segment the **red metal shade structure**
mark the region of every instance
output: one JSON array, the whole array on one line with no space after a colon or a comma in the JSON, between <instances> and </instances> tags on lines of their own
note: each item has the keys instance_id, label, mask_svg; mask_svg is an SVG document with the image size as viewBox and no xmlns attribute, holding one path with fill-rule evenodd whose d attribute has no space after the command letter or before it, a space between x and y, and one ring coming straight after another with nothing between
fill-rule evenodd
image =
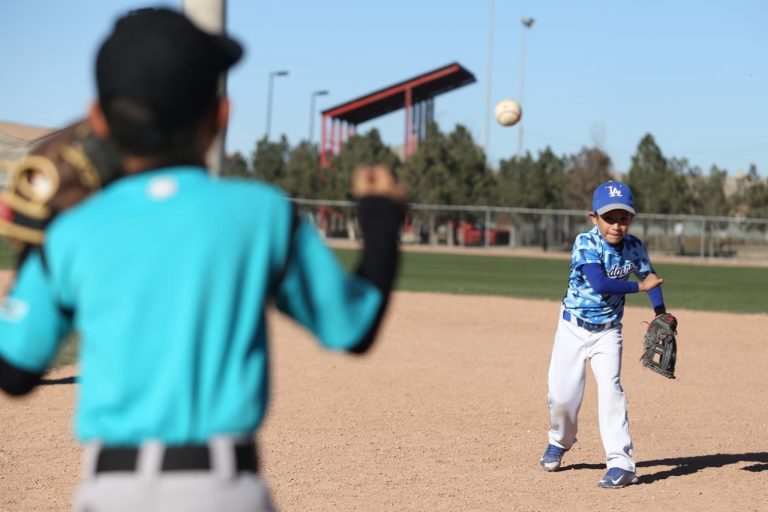
<instances>
[{"instance_id":1,"label":"red metal shade structure","mask_svg":"<svg viewBox=\"0 0 768 512\"><path fill-rule=\"evenodd\" d=\"M354 133L357 125L400 109L405 109L405 130L404 157L406 158L414 152L418 143L426 134L426 128L434 118L434 97L477 81L472 73L457 63L453 63L389 86L322 111L321 144L321 166L328 167L328 153L337 154L341 149L345 140Z\"/></svg>"}]
</instances>

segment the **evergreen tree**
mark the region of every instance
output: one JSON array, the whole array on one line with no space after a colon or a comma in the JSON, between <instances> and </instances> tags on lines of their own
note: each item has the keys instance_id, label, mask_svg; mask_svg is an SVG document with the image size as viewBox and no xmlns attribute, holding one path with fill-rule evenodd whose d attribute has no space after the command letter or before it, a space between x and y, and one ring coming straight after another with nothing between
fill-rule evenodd
<instances>
[{"instance_id":1,"label":"evergreen tree","mask_svg":"<svg viewBox=\"0 0 768 512\"><path fill-rule=\"evenodd\" d=\"M536 208L560 208L564 205L565 199L564 195L565 169L564 159L556 156L549 147L539 153L539 158L535 161L528 152L520 159L501 160L498 180L498 184L501 206Z\"/></svg>"},{"instance_id":2,"label":"evergreen tree","mask_svg":"<svg viewBox=\"0 0 768 512\"><path fill-rule=\"evenodd\" d=\"M224 176L240 178L251 178L252 176L245 158L240 152L235 152L235 153L226 157L222 168L221 175Z\"/></svg>"},{"instance_id":3,"label":"evergreen tree","mask_svg":"<svg viewBox=\"0 0 768 512\"><path fill-rule=\"evenodd\" d=\"M487 166L485 156L482 150L478 148L469 131L463 125L457 125L453 132L441 141L446 145L445 153L448 160L447 164L452 186L451 200L456 204L479 205L488 205L494 203L495 177Z\"/></svg>"},{"instance_id":4,"label":"evergreen tree","mask_svg":"<svg viewBox=\"0 0 768 512\"><path fill-rule=\"evenodd\" d=\"M761 179L758 173L756 166L753 164L746 175L737 179L737 190L733 197L734 213L745 217L756 218L768 218L768 179Z\"/></svg>"},{"instance_id":5,"label":"evergreen tree","mask_svg":"<svg viewBox=\"0 0 768 512\"><path fill-rule=\"evenodd\" d=\"M659 213L663 214L680 213L685 209L686 190L685 183L685 177L675 172L674 166L670 165L653 138L650 134L646 134L639 143L636 153L632 158L632 163L628 176L628 184L633 192L638 211L644 213Z\"/></svg>"},{"instance_id":6,"label":"evergreen tree","mask_svg":"<svg viewBox=\"0 0 768 512\"><path fill-rule=\"evenodd\" d=\"M565 159L561 158L554 154L550 147L546 147L544 151L540 152L539 157L534 167L534 171L531 181L531 188L530 192L535 196L535 201L540 204L539 208L558 209L563 207L565 203Z\"/></svg>"},{"instance_id":7,"label":"evergreen tree","mask_svg":"<svg viewBox=\"0 0 768 512\"><path fill-rule=\"evenodd\" d=\"M596 187L606 181L613 179L612 172L612 165L610 157L599 148L582 148L580 152L567 158L566 169L564 207L569 209L586 210L591 208L593 194Z\"/></svg>"},{"instance_id":8,"label":"evergreen tree","mask_svg":"<svg viewBox=\"0 0 768 512\"><path fill-rule=\"evenodd\" d=\"M317 147L306 141L302 141L290 154L289 160L285 169L285 178L283 181L283 186L290 197L315 199L319 197L323 185L322 183L323 179L319 163L319 156Z\"/></svg>"},{"instance_id":9,"label":"evergreen tree","mask_svg":"<svg viewBox=\"0 0 768 512\"><path fill-rule=\"evenodd\" d=\"M502 159L500 163L498 177L499 205L507 207L533 207L527 194L529 177L535 164L529 152L527 152L520 159L512 158L508 160Z\"/></svg>"},{"instance_id":10,"label":"evergreen tree","mask_svg":"<svg viewBox=\"0 0 768 512\"><path fill-rule=\"evenodd\" d=\"M259 140L252 155L252 164L253 174L255 178L283 187L286 179L286 169L290 156L290 148L286 137L283 134L279 142L271 142L265 137Z\"/></svg>"},{"instance_id":11,"label":"evergreen tree","mask_svg":"<svg viewBox=\"0 0 768 512\"><path fill-rule=\"evenodd\" d=\"M405 161L402 171L402 179L409 192L411 200L418 203L435 204L453 204L454 196L453 190L454 186L451 182L451 172L449 168L449 157L444 136L440 133L436 124L432 123L427 128L426 136L420 143L416 152Z\"/></svg>"},{"instance_id":12,"label":"evergreen tree","mask_svg":"<svg viewBox=\"0 0 768 512\"><path fill-rule=\"evenodd\" d=\"M358 165L368 163L378 163L386 165L396 171L399 165L399 158L382 141L378 130L373 129L362 135L354 135L347 140L339 154L331 158L329 167L322 175L322 184L320 196L325 199L348 200L353 199L350 187L352 173Z\"/></svg>"},{"instance_id":13,"label":"evergreen tree","mask_svg":"<svg viewBox=\"0 0 768 512\"><path fill-rule=\"evenodd\" d=\"M692 173L690 182L692 197L692 203L695 213L703 215L721 216L725 216L729 214L730 208L725 195L725 183L727 176L727 172L718 168L714 165L710 170L709 176L705 176L696 168Z\"/></svg>"}]
</instances>

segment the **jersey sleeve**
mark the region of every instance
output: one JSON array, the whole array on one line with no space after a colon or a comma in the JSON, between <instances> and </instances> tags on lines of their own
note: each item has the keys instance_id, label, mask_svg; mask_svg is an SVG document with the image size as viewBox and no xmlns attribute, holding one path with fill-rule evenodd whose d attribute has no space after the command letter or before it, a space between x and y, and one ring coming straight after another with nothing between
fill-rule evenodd
<instances>
[{"instance_id":1,"label":"jersey sleeve","mask_svg":"<svg viewBox=\"0 0 768 512\"><path fill-rule=\"evenodd\" d=\"M277 292L276 307L311 331L327 349L346 350L352 348L365 336L377 317L382 303L382 294L375 286L364 278L347 272L339 263L331 250L327 247L307 220L302 217L293 235L291 254L283 279Z\"/></svg>"},{"instance_id":2,"label":"jersey sleeve","mask_svg":"<svg viewBox=\"0 0 768 512\"><path fill-rule=\"evenodd\" d=\"M55 357L60 343L71 328L71 320L69 315L62 311L54 293L52 284L39 251L34 251L25 260L18 272L16 281L13 288L0 306L0 357L14 366L29 372L42 372Z\"/></svg>"},{"instance_id":3,"label":"jersey sleeve","mask_svg":"<svg viewBox=\"0 0 768 512\"><path fill-rule=\"evenodd\" d=\"M603 261L600 255L600 242L587 233L583 233L576 238L572 252L572 260L571 265L574 270L577 270L588 264L597 264L603 266Z\"/></svg>"},{"instance_id":4,"label":"jersey sleeve","mask_svg":"<svg viewBox=\"0 0 768 512\"><path fill-rule=\"evenodd\" d=\"M643 280L651 273L655 272L652 266L645 247L639 239L633 237L627 240L630 252L630 258L632 261L635 275L641 280Z\"/></svg>"}]
</instances>

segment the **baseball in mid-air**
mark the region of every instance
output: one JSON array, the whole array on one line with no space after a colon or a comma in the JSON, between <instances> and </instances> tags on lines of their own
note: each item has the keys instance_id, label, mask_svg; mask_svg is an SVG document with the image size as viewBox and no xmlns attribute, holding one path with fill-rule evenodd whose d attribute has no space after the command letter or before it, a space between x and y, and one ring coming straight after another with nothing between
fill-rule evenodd
<instances>
[{"instance_id":1,"label":"baseball in mid-air","mask_svg":"<svg viewBox=\"0 0 768 512\"><path fill-rule=\"evenodd\" d=\"M506 127L515 125L521 118L522 112L520 104L513 99L503 99L496 104L495 111L495 117L499 124Z\"/></svg>"}]
</instances>

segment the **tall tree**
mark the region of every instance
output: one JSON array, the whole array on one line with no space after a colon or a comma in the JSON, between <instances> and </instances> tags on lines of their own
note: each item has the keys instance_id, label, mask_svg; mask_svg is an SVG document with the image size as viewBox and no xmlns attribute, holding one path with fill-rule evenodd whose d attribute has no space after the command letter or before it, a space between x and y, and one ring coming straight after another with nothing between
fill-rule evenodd
<instances>
[{"instance_id":1,"label":"tall tree","mask_svg":"<svg viewBox=\"0 0 768 512\"><path fill-rule=\"evenodd\" d=\"M727 172L718 168L714 166L710 169L709 176L704 176L697 168L692 172L690 182L692 198L692 204L694 207L694 213L703 215L724 216L728 215L730 211L729 205L725 195L725 183L727 176Z\"/></svg>"},{"instance_id":2,"label":"tall tree","mask_svg":"<svg viewBox=\"0 0 768 512\"><path fill-rule=\"evenodd\" d=\"M411 193L414 201L435 204L460 205L491 205L495 199L495 178L486 165L485 155L473 140L470 132L463 125L457 125L453 132L447 135L442 134L434 122L427 129L426 137L421 141L417 150L404 164L403 178Z\"/></svg>"},{"instance_id":3,"label":"tall tree","mask_svg":"<svg viewBox=\"0 0 768 512\"><path fill-rule=\"evenodd\" d=\"M447 145L446 150L449 172L452 177L453 192L452 197L454 204L487 205L493 203L495 188L495 178L486 164L485 153L477 146L470 133L463 125L457 125L444 141Z\"/></svg>"},{"instance_id":4,"label":"tall tree","mask_svg":"<svg viewBox=\"0 0 768 512\"><path fill-rule=\"evenodd\" d=\"M565 201L565 193L564 189L565 179L565 159L557 156L548 145L540 154L535 166L534 173L530 181L532 185L531 189L531 193L535 194L536 200L543 208L556 209L563 208Z\"/></svg>"},{"instance_id":5,"label":"tall tree","mask_svg":"<svg viewBox=\"0 0 768 512\"><path fill-rule=\"evenodd\" d=\"M428 126L425 138L421 141L417 150L409 159L404 162L402 173L402 179L409 191L412 201L420 203L435 204L453 204L454 196L447 146L444 136L440 132L436 124L432 123Z\"/></svg>"},{"instance_id":6,"label":"tall tree","mask_svg":"<svg viewBox=\"0 0 768 512\"><path fill-rule=\"evenodd\" d=\"M311 199L319 197L323 185L321 170L319 164L319 154L316 146L306 141L302 141L290 154L289 160L285 169L285 177L283 181L283 185L288 194L292 197L299 198L307 198Z\"/></svg>"},{"instance_id":7,"label":"tall tree","mask_svg":"<svg viewBox=\"0 0 768 512\"><path fill-rule=\"evenodd\" d=\"M339 154L331 158L329 167L323 174L323 184L321 196L326 199L349 200L353 199L350 188L350 184L352 173L357 166L364 163L379 163L387 165L396 171L399 165L399 158L382 141L378 130L373 129L364 134L352 136L347 140Z\"/></svg>"},{"instance_id":8,"label":"tall tree","mask_svg":"<svg viewBox=\"0 0 768 512\"><path fill-rule=\"evenodd\" d=\"M252 168L254 177L274 184L278 186L283 186L286 178L286 169L287 163L290 157L290 147L286 138L283 134L279 142L270 142L265 136L257 142L256 147L252 154Z\"/></svg>"},{"instance_id":9,"label":"tall tree","mask_svg":"<svg viewBox=\"0 0 768 512\"><path fill-rule=\"evenodd\" d=\"M759 175L756 166L752 164L747 174L737 179L736 191L733 198L734 208L734 213L738 214L745 217L756 218L768 218L768 179L762 179Z\"/></svg>"},{"instance_id":10,"label":"tall tree","mask_svg":"<svg viewBox=\"0 0 768 512\"><path fill-rule=\"evenodd\" d=\"M632 159L632 164L628 174L628 184L632 189L638 211L645 213L660 213L664 214L679 213L684 210L686 194L685 177L677 173L675 167L670 165L653 138L651 134L646 134L640 142L636 152Z\"/></svg>"},{"instance_id":11,"label":"tall tree","mask_svg":"<svg viewBox=\"0 0 768 512\"><path fill-rule=\"evenodd\" d=\"M605 152L598 148L589 148L583 147L580 152L567 158L565 182L565 208L583 210L590 209L593 192L598 185L613 178L612 173L612 163L610 158Z\"/></svg>"},{"instance_id":12,"label":"tall tree","mask_svg":"<svg viewBox=\"0 0 768 512\"><path fill-rule=\"evenodd\" d=\"M561 208L565 201L564 196L565 164L564 159L555 155L551 148L547 147L539 153L538 159L534 160L528 152L520 159L501 160L498 180L499 186L500 202L502 206L537 208Z\"/></svg>"},{"instance_id":13,"label":"tall tree","mask_svg":"<svg viewBox=\"0 0 768 512\"><path fill-rule=\"evenodd\" d=\"M221 175L225 176L241 178L251 178L252 174L248 168L248 164L244 156L239 152L235 152L235 153L226 157L223 164Z\"/></svg>"},{"instance_id":14,"label":"tall tree","mask_svg":"<svg viewBox=\"0 0 768 512\"><path fill-rule=\"evenodd\" d=\"M535 167L535 162L528 151L520 158L502 159L500 162L498 178L499 200L499 205L507 207L535 207L535 203L528 194L530 186L529 181Z\"/></svg>"}]
</instances>

